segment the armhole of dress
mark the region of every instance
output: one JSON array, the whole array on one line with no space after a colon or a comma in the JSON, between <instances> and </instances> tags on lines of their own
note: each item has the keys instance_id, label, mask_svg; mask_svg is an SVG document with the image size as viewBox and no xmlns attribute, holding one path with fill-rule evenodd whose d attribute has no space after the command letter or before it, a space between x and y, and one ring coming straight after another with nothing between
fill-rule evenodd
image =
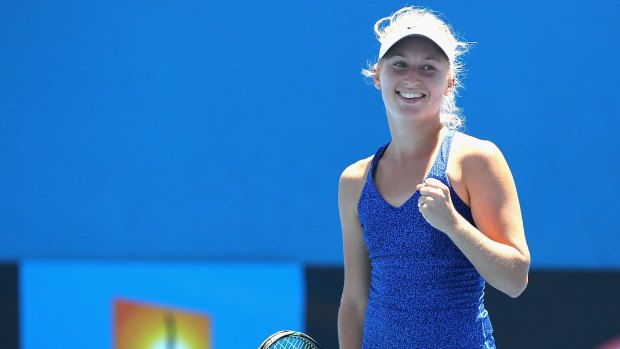
<instances>
[{"instance_id":1,"label":"armhole of dress","mask_svg":"<svg viewBox=\"0 0 620 349\"><path fill-rule=\"evenodd\" d=\"M448 135L446 136L450 138L447 140L447 144L445 145L447 149L444 151L446 152L445 157L446 157L445 164L444 174L449 188L453 191L454 191L453 187L448 174L448 169L450 164L452 144L454 140L454 137L459 133L458 131L454 129L450 129Z\"/></svg>"},{"instance_id":2,"label":"armhole of dress","mask_svg":"<svg viewBox=\"0 0 620 349\"><path fill-rule=\"evenodd\" d=\"M374 173L376 169L376 166L381 157L383 156L386 149L389 145L389 143L387 143L379 148L374 155L369 168L367 176L367 181L372 180L374 184Z\"/></svg>"},{"instance_id":3,"label":"armhole of dress","mask_svg":"<svg viewBox=\"0 0 620 349\"><path fill-rule=\"evenodd\" d=\"M361 218L360 209L362 201L367 193L369 185L374 185L374 181L373 172L376 166L376 164L382 155L389 143L377 149L374 155L370 162L368 170L366 174L364 184L362 187L359 197L357 207L358 216L360 219L361 224Z\"/></svg>"},{"instance_id":4,"label":"armhole of dress","mask_svg":"<svg viewBox=\"0 0 620 349\"><path fill-rule=\"evenodd\" d=\"M449 177L448 172L449 164L450 164L452 144L456 135L460 133L459 131L455 130L450 130L451 134L451 138L446 146L448 149L446 150L447 154L447 158L446 161L444 174L449 188L454 197L453 200L458 200L462 205L468 209L471 215L471 208L458 194L454 189ZM473 216L470 223L474 224L473 221Z\"/></svg>"}]
</instances>

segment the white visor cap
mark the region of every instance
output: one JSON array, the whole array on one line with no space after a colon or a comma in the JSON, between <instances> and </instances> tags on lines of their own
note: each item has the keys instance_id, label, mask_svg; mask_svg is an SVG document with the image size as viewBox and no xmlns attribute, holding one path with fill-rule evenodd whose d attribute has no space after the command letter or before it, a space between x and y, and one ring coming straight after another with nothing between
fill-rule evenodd
<instances>
[{"instance_id":1,"label":"white visor cap","mask_svg":"<svg viewBox=\"0 0 620 349\"><path fill-rule=\"evenodd\" d=\"M420 36L428 38L436 44L445 54L448 58L451 67L455 58L456 44L453 39L451 40L450 35L440 29L436 25L414 24L412 25L402 25L389 32L385 37L379 39L381 44L378 59L380 60L392 46L402 39L409 36Z\"/></svg>"}]
</instances>

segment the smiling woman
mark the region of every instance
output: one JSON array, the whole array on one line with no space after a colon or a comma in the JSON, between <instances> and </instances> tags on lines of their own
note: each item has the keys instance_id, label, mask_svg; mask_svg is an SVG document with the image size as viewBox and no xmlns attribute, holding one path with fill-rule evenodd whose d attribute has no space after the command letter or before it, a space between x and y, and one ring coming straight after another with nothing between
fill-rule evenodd
<instances>
[{"instance_id":1,"label":"smiling woman","mask_svg":"<svg viewBox=\"0 0 620 349\"><path fill-rule=\"evenodd\" d=\"M358 161L345 169L340 179L339 200L345 259L345 277L338 322L340 349L393 347L398 348L495 348L491 319L484 305L485 282L512 297L518 296L526 287L530 262L515 185L504 157L494 144L457 132L463 121L455 102L462 64L457 60L468 45L456 40L449 27L429 10L408 7L376 22L375 31L381 44L378 63L363 72L381 92L392 140L378 149L374 156Z\"/></svg>"},{"instance_id":2,"label":"smiling woman","mask_svg":"<svg viewBox=\"0 0 620 349\"><path fill-rule=\"evenodd\" d=\"M464 63L459 58L468 51L469 43L456 39L449 26L431 12L422 8L406 7L383 19L376 22L374 29L378 41L382 43L378 58L379 62L373 64L368 68L362 70L362 74L369 78L375 78L375 74L379 69L379 63L388 50L399 40L393 41L397 38L416 36L429 38L439 49L449 62L449 72L453 83L453 87L442 101L441 108L442 123L455 128L462 126L463 122L460 109L456 106L456 98L459 88L462 87L460 78Z\"/></svg>"},{"instance_id":3,"label":"smiling woman","mask_svg":"<svg viewBox=\"0 0 620 349\"><path fill-rule=\"evenodd\" d=\"M375 86L381 90L384 104L388 113L394 117L398 115L408 117L414 116L419 117L423 116L432 118L440 112L442 101L453 88L453 78L448 75L450 70L448 60L442 52L440 48L429 39L419 36L409 36L396 43L383 57L374 76ZM415 110L423 111L422 107L427 107L427 112L420 116Z\"/></svg>"}]
</instances>

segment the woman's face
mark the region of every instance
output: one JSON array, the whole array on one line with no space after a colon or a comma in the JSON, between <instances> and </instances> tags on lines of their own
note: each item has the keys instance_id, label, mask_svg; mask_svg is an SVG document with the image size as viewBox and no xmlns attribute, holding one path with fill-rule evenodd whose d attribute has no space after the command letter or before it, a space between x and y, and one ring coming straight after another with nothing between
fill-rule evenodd
<instances>
[{"instance_id":1,"label":"woman's face","mask_svg":"<svg viewBox=\"0 0 620 349\"><path fill-rule=\"evenodd\" d=\"M408 119L435 118L439 119L442 100L452 86L453 79L449 79L449 65L448 60L439 47L430 40L423 37L407 37L398 42L389 50L381 61L375 77L375 85L381 89L384 102L388 116Z\"/></svg>"}]
</instances>

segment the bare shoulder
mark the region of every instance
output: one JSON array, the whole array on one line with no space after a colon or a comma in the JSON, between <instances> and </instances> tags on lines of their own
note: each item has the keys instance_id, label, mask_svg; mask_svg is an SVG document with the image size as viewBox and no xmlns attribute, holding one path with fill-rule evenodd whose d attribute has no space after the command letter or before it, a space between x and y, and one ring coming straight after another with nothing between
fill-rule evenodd
<instances>
[{"instance_id":1,"label":"bare shoulder","mask_svg":"<svg viewBox=\"0 0 620 349\"><path fill-rule=\"evenodd\" d=\"M454 136L449 164L448 173L454 189L464 202L469 206L471 205L471 197L472 193L488 192L493 182L501 182L503 188L514 187L513 178L507 163L500 149L491 141L481 139L459 132Z\"/></svg>"},{"instance_id":2,"label":"bare shoulder","mask_svg":"<svg viewBox=\"0 0 620 349\"><path fill-rule=\"evenodd\" d=\"M453 151L451 155L455 158L451 160L457 163L460 177L466 182L469 180L481 180L489 175L496 175L505 176L509 174L509 169L505 159L501 151L493 142L486 140L482 140L472 136L461 133L457 133L453 141Z\"/></svg>"},{"instance_id":3,"label":"bare shoulder","mask_svg":"<svg viewBox=\"0 0 620 349\"><path fill-rule=\"evenodd\" d=\"M341 204L350 203L355 200L359 199L360 194L364 186L373 156L372 156L362 159L348 166L342 173L340 177L339 188L339 195Z\"/></svg>"},{"instance_id":4,"label":"bare shoulder","mask_svg":"<svg viewBox=\"0 0 620 349\"><path fill-rule=\"evenodd\" d=\"M374 156L371 156L364 159L362 159L348 166L342 173L340 178L341 182L345 182L348 183L352 182L361 181L365 179L371 163Z\"/></svg>"},{"instance_id":5,"label":"bare shoulder","mask_svg":"<svg viewBox=\"0 0 620 349\"><path fill-rule=\"evenodd\" d=\"M453 141L453 146L456 151L456 154L459 159L469 162L486 162L499 159L503 159L503 155L497 146L492 141L484 140L462 133L457 133Z\"/></svg>"}]
</instances>

